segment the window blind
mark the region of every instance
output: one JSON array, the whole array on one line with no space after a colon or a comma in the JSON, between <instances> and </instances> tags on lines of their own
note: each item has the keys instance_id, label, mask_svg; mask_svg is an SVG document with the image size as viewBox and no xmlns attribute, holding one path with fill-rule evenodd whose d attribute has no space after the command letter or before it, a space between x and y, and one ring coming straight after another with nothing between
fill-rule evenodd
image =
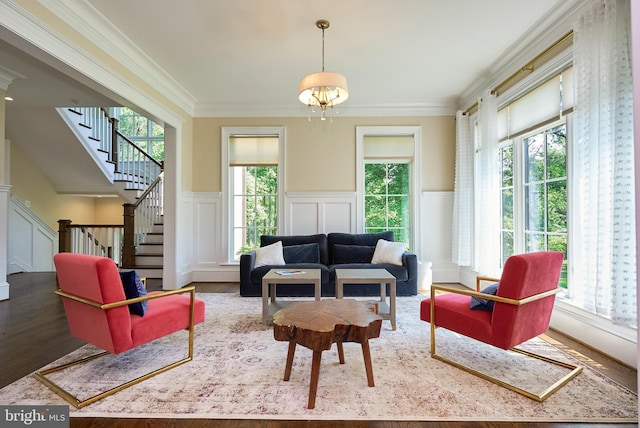
<instances>
[{"instance_id":1,"label":"window blind","mask_svg":"<svg viewBox=\"0 0 640 428\"><path fill-rule=\"evenodd\" d=\"M278 165L278 137L274 136L231 136L229 139L229 166Z\"/></svg>"},{"instance_id":2,"label":"window blind","mask_svg":"<svg viewBox=\"0 0 640 428\"><path fill-rule=\"evenodd\" d=\"M400 135L392 136L364 136L363 141L363 149L365 159L403 159L412 158L414 153L414 137L408 135L404 136Z\"/></svg>"},{"instance_id":3,"label":"window blind","mask_svg":"<svg viewBox=\"0 0 640 428\"><path fill-rule=\"evenodd\" d=\"M498 137L500 141L549 121L560 119L561 112L573 108L573 69L572 67L554 76L501 109L498 113Z\"/></svg>"}]
</instances>

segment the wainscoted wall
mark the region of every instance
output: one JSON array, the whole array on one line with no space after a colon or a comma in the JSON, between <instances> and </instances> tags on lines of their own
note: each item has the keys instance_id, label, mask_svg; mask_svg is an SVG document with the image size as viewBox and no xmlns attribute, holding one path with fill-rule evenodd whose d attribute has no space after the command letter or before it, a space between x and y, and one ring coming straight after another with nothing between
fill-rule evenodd
<instances>
[{"instance_id":1,"label":"wainscoted wall","mask_svg":"<svg viewBox=\"0 0 640 428\"><path fill-rule=\"evenodd\" d=\"M285 235L307 235L321 233L339 232L344 233L357 233L356 216L356 194L351 192L313 193L299 192L297 193L286 193L285 198L285 216L286 220L285 229Z\"/></svg>"},{"instance_id":2,"label":"wainscoted wall","mask_svg":"<svg viewBox=\"0 0 640 428\"><path fill-rule=\"evenodd\" d=\"M8 248L8 274L19 272L54 272L53 257L58 251L58 234L39 218L17 198L11 197L9 205L8 232L9 243Z\"/></svg>"},{"instance_id":3,"label":"wainscoted wall","mask_svg":"<svg viewBox=\"0 0 640 428\"><path fill-rule=\"evenodd\" d=\"M422 192L421 200L420 239L420 249L419 260L432 263L433 282L448 282L455 283L460 282L460 270L458 266L452 263L452 232L453 192Z\"/></svg>"},{"instance_id":4,"label":"wainscoted wall","mask_svg":"<svg viewBox=\"0 0 640 428\"><path fill-rule=\"evenodd\" d=\"M192 218L193 254L191 268L191 280L198 282L216 282L239 281L238 263L228 263L226 239L224 232L227 214L223 212L224 206L221 193L215 192L191 193L192 205ZM284 203L285 215L284 234L311 234L336 232L357 233L356 192L291 192L286 194ZM419 262L432 262L433 282L459 282L459 268L451 263L451 216L453 204L453 192L422 192L421 197L420 242L416 245ZM189 204L185 201L182 205L186 211ZM188 194L184 193L182 198L189 198Z\"/></svg>"}]
</instances>

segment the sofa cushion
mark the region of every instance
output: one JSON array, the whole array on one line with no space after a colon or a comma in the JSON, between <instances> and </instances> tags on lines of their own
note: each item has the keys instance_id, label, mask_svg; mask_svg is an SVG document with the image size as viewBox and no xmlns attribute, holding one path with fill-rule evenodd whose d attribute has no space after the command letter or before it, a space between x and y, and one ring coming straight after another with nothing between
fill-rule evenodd
<instances>
[{"instance_id":1,"label":"sofa cushion","mask_svg":"<svg viewBox=\"0 0 640 428\"><path fill-rule=\"evenodd\" d=\"M271 265L284 265L285 263L283 252L282 242L280 241L275 242L275 243L258 248L255 249L256 256L255 263L254 267L266 266Z\"/></svg>"},{"instance_id":2,"label":"sofa cushion","mask_svg":"<svg viewBox=\"0 0 640 428\"><path fill-rule=\"evenodd\" d=\"M284 259L287 264L294 263L320 263L319 252L319 245L316 243L292 245L283 247L283 251Z\"/></svg>"},{"instance_id":3,"label":"sofa cushion","mask_svg":"<svg viewBox=\"0 0 640 428\"><path fill-rule=\"evenodd\" d=\"M333 264L363 263L371 263L372 258L376 247L371 246L357 245L350 245L336 244L333 248Z\"/></svg>"},{"instance_id":4,"label":"sofa cushion","mask_svg":"<svg viewBox=\"0 0 640 428\"><path fill-rule=\"evenodd\" d=\"M402 255L405 251L407 247L406 243L400 242L392 242L381 239L377 243L371 262L374 264L381 264L385 263L397 265L402 265Z\"/></svg>"},{"instance_id":5,"label":"sofa cushion","mask_svg":"<svg viewBox=\"0 0 640 428\"><path fill-rule=\"evenodd\" d=\"M334 253L333 255L335 245L355 245L376 247L378 239L383 239L389 241L394 241L394 236L392 231L384 231L386 232L357 234L345 233L330 233L327 235L328 253L330 262L327 264L334 264Z\"/></svg>"},{"instance_id":6,"label":"sofa cushion","mask_svg":"<svg viewBox=\"0 0 640 428\"><path fill-rule=\"evenodd\" d=\"M317 234L313 235L294 235L290 236L282 235L260 235L260 243L261 247L280 241L282 242L283 247L294 245L317 243L319 250L320 263L324 265L329 265L329 260L327 246L327 236L324 234Z\"/></svg>"}]
</instances>

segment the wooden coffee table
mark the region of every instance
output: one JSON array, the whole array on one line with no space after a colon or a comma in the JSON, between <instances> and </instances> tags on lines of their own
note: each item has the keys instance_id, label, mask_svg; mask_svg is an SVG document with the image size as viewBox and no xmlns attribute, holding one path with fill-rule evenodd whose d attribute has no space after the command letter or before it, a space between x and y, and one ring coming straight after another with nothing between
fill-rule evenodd
<instances>
[{"instance_id":1,"label":"wooden coffee table","mask_svg":"<svg viewBox=\"0 0 640 428\"><path fill-rule=\"evenodd\" d=\"M355 300L345 299L346 300L329 299L324 300L305 302L297 302L284 309L278 311L273 315L274 329L274 338L279 341L288 341L289 345L284 376L284 381L289 381L296 347L297 343L312 350L313 354L308 402L308 409L314 409L319 376L319 372L322 352L330 349L334 341L337 346L340 364L345 364L342 342L355 342L361 344L368 383L369 388L374 386L373 371L368 340L379 337L381 328L382 318L371 311L362 303Z\"/></svg>"},{"instance_id":2,"label":"wooden coffee table","mask_svg":"<svg viewBox=\"0 0 640 428\"><path fill-rule=\"evenodd\" d=\"M321 273L320 269L304 269L302 273L287 275L281 275L276 272L287 270L285 267L281 269L271 269L262 279L262 319L264 327L268 326L272 319L272 315L278 310L287 306L290 302L279 300L276 299L276 284L310 284L314 285L314 294L315 300L320 300L321 296Z\"/></svg>"},{"instance_id":3,"label":"wooden coffee table","mask_svg":"<svg viewBox=\"0 0 640 428\"><path fill-rule=\"evenodd\" d=\"M380 283L380 300L378 304L378 313L386 320L390 320L392 329L396 331L396 278L385 269L335 269L336 281L336 299L343 299L344 284L365 284ZM386 288L386 284L390 285L389 300L387 303Z\"/></svg>"}]
</instances>

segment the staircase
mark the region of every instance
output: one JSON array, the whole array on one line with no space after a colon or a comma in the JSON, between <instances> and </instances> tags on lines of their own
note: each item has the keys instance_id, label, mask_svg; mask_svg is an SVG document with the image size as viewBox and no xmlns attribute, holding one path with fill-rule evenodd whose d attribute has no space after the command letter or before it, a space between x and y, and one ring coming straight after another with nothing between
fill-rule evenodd
<instances>
[{"instance_id":1,"label":"staircase","mask_svg":"<svg viewBox=\"0 0 640 428\"><path fill-rule=\"evenodd\" d=\"M68 224L70 236L64 239L69 248L59 250L105 255L103 250L108 247L101 244L96 237L95 227L120 229L115 232L108 232L104 235L123 233L123 245L110 243L109 248L113 248L110 254L122 269L136 269L140 274L148 279L161 280L163 273L163 182L162 177L163 166L118 131L118 121L110 117L105 109L97 108L73 107L56 109L61 117L93 159L104 175L114 186L114 190L128 202L123 205L125 224L121 226L79 225ZM94 230L93 234L86 236L87 230Z\"/></svg>"},{"instance_id":2,"label":"staircase","mask_svg":"<svg viewBox=\"0 0 640 428\"><path fill-rule=\"evenodd\" d=\"M154 224L151 232L147 233L143 241L137 245L135 257L135 268L141 276L150 279L162 279L163 267L163 218L161 217L159 222Z\"/></svg>"}]
</instances>

